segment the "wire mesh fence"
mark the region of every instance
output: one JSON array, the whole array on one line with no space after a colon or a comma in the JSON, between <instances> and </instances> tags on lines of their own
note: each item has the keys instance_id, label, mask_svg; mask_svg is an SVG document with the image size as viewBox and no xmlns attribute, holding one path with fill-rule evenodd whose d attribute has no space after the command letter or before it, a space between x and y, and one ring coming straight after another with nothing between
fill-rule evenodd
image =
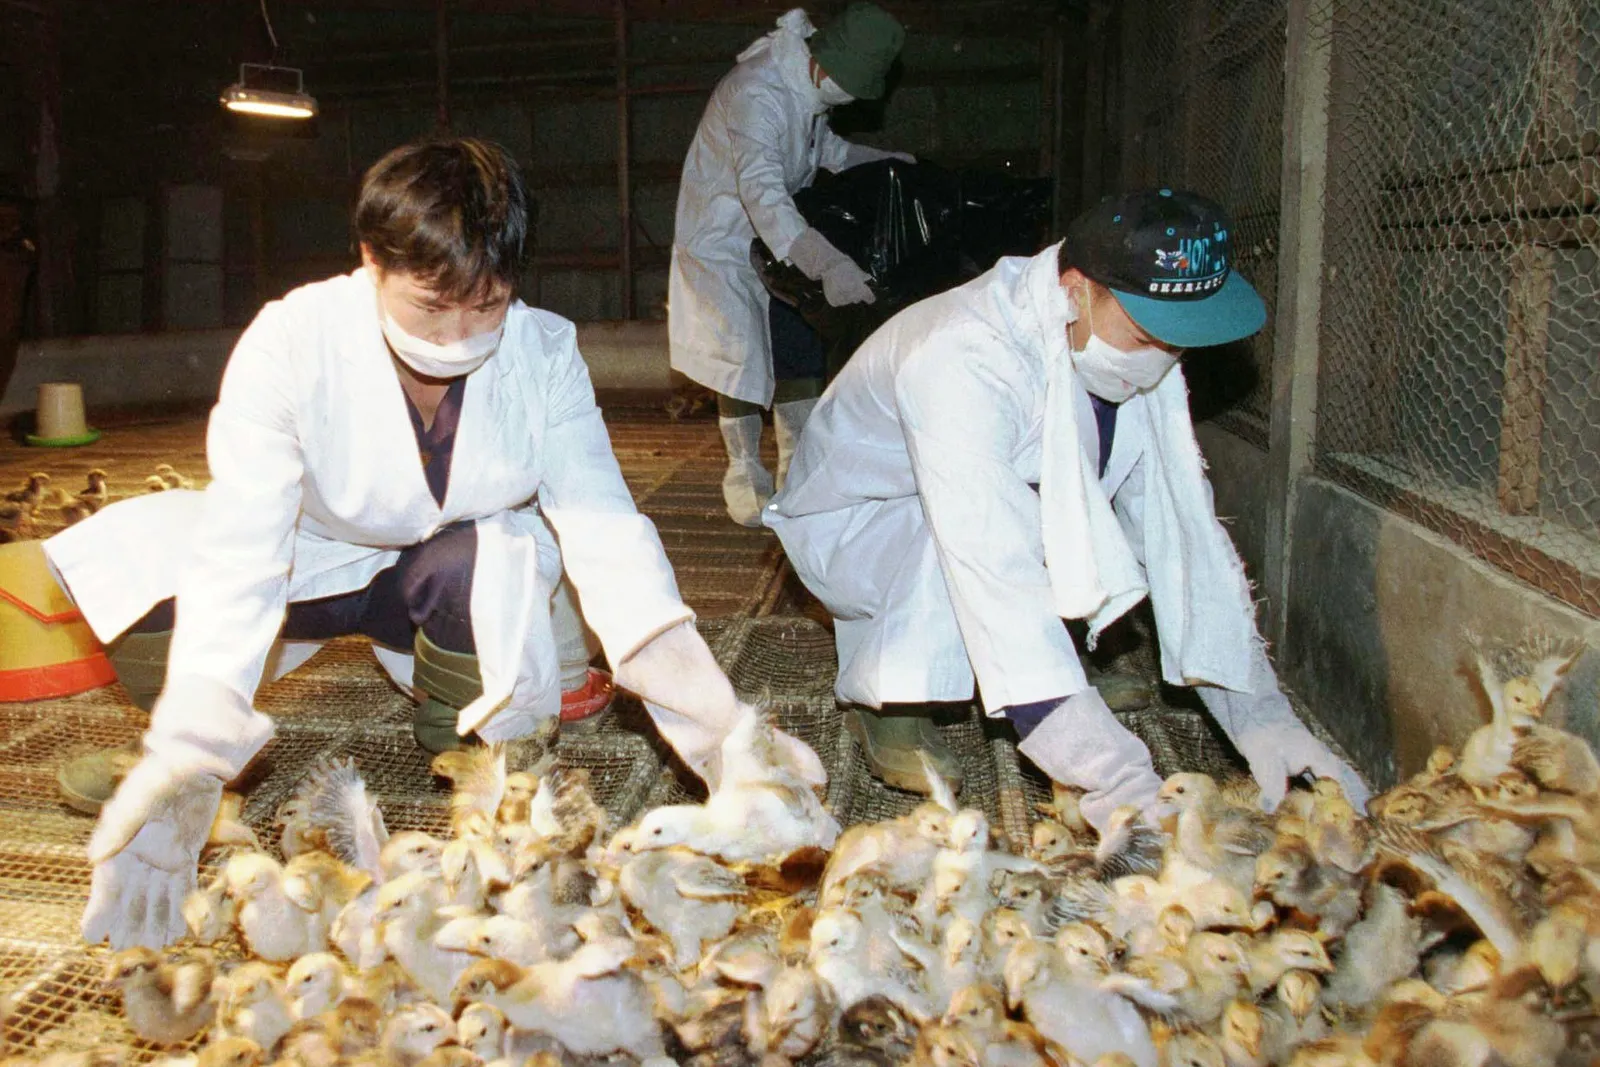
<instances>
[{"instance_id":1,"label":"wire mesh fence","mask_svg":"<svg viewBox=\"0 0 1600 1067\"><path fill-rule=\"evenodd\" d=\"M1600 8L1580 0L1467 0L1455 3L1340 0L1317 11L1332 47L1317 464L1321 471L1466 545L1478 555L1592 614L1600 609L1600 305L1596 302L1600 131Z\"/></svg>"},{"instance_id":2,"label":"wire mesh fence","mask_svg":"<svg viewBox=\"0 0 1600 1067\"><path fill-rule=\"evenodd\" d=\"M1260 291L1271 317L1276 301L1283 127L1286 2L1282 0L1192 0L1181 5L1142 0L1125 8L1124 181L1129 185L1178 184L1226 204L1234 218L1236 266ZM1270 407L1272 334L1266 331L1240 344L1229 369L1241 373L1245 383L1224 421L1239 434L1265 446Z\"/></svg>"},{"instance_id":3,"label":"wire mesh fence","mask_svg":"<svg viewBox=\"0 0 1600 1067\"><path fill-rule=\"evenodd\" d=\"M1127 185L1181 182L1226 204L1237 217L1238 265L1276 311L1282 226L1283 148L1295 132L1285 119L1290 7L1305 28L1294 40L1328 58L1327 137L1312 136L1308 155L1326 160L1322 263L1285 284L1318 286L1321 308L1313 453L1316 471L1465 546L1482 559L1593 615L1600 611L1600 173L1600 6L1585 0L1197 0L1181 5L1134 0L1122 14L1123 180ZM1254 383L1221 424L1242 437L1267 446L1276 314L1247 352Z\"/></svg>"}]
</instances>

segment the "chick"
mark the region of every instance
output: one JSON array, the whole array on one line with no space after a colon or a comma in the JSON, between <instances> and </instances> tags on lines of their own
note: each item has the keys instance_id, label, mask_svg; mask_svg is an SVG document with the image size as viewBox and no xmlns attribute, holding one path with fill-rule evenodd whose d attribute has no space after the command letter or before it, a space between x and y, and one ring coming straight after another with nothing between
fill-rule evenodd
<instances>
[{"instance_id":1,"label":"chick","mask_svg":"<svg viewBox=\"0 0 1600 1067\"><path fill-rule=\"evenodd\" d=\"M46 472L34 472L27 476L21 488L5 493L5 502L21 505L30 512L37 510L42 504L46 489L52 477Z\"/></svg>"},{"instance_id":2,"label":"chick","mask_svg":"<svg viewBox=\"0 0 1600 1067\"><path fill-rule=\"evenodd\" d=\"M622 865L618 883L625 900L640 913L648 924L672 941L675 968L685 970L699 963L704 944L725 938L743 912L743 901L748 891L742 878L713 860L679 847L639 853Z\"/></svg>"},{"instance_id":3,"label":"chick","mask_svg":"<svg viewBox=\"0 0 1600 1067\"><path fill-rule=\"evenodd\" d=\"M722 778L703 805L667 805L645 813L632 840L637 851L685 845L696 851L732 862L761 862L785 857L804 847L831 848L840 833L837 821L824 809L809 780L798 771L769 721L757 709L747 708L721 745Z\"/></svg>"},{"instance_id":4,"label":"chick","mask_svg":"<svg viewBox=\"0 0 1600 1067\"><path fill-rule=\"evenodd\" d=\"M224 937L234 925L237 910L233 898L228 895L225 880L219 876L188 894L182 906L182 914L192 937L200 944L212 944Z\"/></svg>"},{"instance_id":5,"label":"chick","mask_svg":"<svg viewBox=\"0 0 1600 1067\"><path fill-rule=\"evenodd\" d=\"M103 469L95 468L88 471L86 475L86 487L76 493L76 500L90 506L96 511L105 505L110 499L107 473Z\"/></svg>"},{"instance_id":6,"label":"chick","mask_svg":"<svg viewBox=\"0 0 1600 1067\"><path fill-rule=\"evenodd\" d=\"M1417 967L1421 946L1421 924L1410 914L1404 893L1382 882L1371 885L1366 915L1347 931L1335 970L1329 980L1326 999L1330 1004L1361 1008L1373 1004L1389 984L1411 974Z\"/></svg>"},{"instance_id":7,"label":"chick","mask_svg":"<svg viewBox=\"0 0 1600 1067\"><path fill-rule=\"evenodd\" d=\"M917 1030L900 1005L890 998L871 996L845 1008L840 1020L834 1057L837 1062L855 1067L898 1067L910 1057L915 1047Z\"/></svg>"},{"instance_id":8,"label":"chick","mask_svg":"<svg viewBox=\"0 0 1600 1067\"><path fill-rule=\"evenodd\" d=\"M1270 820L1257 808L1247 808L1231 803L1209 775L1182 773L1168 777L1158 794L1158 803L1175 814L1175 827L1166 860L1167 875L1175 865L1185 864L1199 872L1201 877L1218 879L1248 895L1253 890L1255 858L1274 843Z\"/></svg>"},{"instance_id":9,"label":"chick","mask_svg":"<svg viewBox=\"0 0 1600 1067\"><path fill-rule=\"evenodd\" d=\"M248 961L217 980L218 1009L215 1032L221 1036L247 1038L267 1050L273 1049L292 1026L294 1021L283 984L268 964Z\"/></svg>"},{"instance_id":10,"label":"chick","mask_svg":"<svg viewBox=\"0 0 1600 1067\"><path fill-rule=\"evenodd\" d=\"M867 921L860 912L841 909L828 909L818 914L812 926L807 959L814 971L828 986L842 1009L873 996L883 996L895 1002L909 1016L920 1021L933 1016L932 1005L914 962L905 952L905 939L897 939L894 927L883 918Z\"/></svg>"},{"instance_id":11,"label":"chick","mask_svg":"<svg viewBox=\"0 0 1600 1067\"><path fill-rule=\"evenodd\" d=\"M1149 825L1141 808L1131 805L1123 805L1112 811L1094 849L1094 872L1096 877L1108 881L1131 874L1154 873L1160 869L1166 838L1159 828Z\"/></svg>"},{"instance_id":12,"label":"chick","mask_svg":"<svg viewBox=\"0 0 1600 1067\"><path fill-rule=\"evenodd\" d=\"M1066 1051L1046 1038L1030 1025L1007 1018L1004 995L995 987L986 983L977 983L958 990L952 995L943 1022L960 1025L973 1035L980 1049L982 1067L1039 1067L1073 1062Z\"/></svg>"},{"instance_id":13,"label":"chick","mask_svg":"<svg viewBox=\"0 0 1600 1067\"><path fill-rule=\"evenodd\" d=\"M489 1004L471 1003L461 1010L456 1020L457 1037L463 1046L487 1062L500 1059L510 1052L510 1026L503 1012Z\"/></svg>"},{"instance_id":14,"label":"chick","mask_svg":"<svg viewBox=\"0 0 1600 1067\"><path fill-rule=\"evenodd\" d=\"M287 961L309 953L326 950L328 923L322 913L322 900L304 879L287 877L282 866L265 853L247 852L234 855L225 864L221 875L228 894L237 907L236 923L252 953L263 960Z\"/></svg>"},{"instance_id":15,"label":"chick","mask_svg":"<svg viewBox=\"0 0 1600 1067\"><path fill-rule=\"evenodd\" d=\"M1218 1044L1227 1067L1265 1067L1274 1061L1263 1054L1266 1026L1264 1011L1253 1001L1236 999L1227 1005L1220 1021Z\"/></svg>"},{"instance_id":16,"label":"chick","mask_svg":"<svg viewBox=\"0 0 1600 1067\"><path fill-rule=\"evenodd\" d=\"M605 810L595 799L590 788L590 775L588 769L566 767L556 763L541 776L529 801L526 825L533 832L540 851L569 856L582 854L605 830L608 820Z\"/></svg>"},{"instance_id":17,"label":"chick","mask_svg":"<svg viewBox=\"0 0 1600 1067\"><path fill-rule=\"evenodd\" d=\"M1146 957L1129 961L1125 969L1127 974L1147 982L1149 987L1175 1000L1172 1016L1192 1025L1209 1026L1220 1017L1227 1004L1248 988L1249 960L1240 944L1229 936L1208 931L1193 934L1186 945L1181 960Z\"/></svg>"},{"instance_id":18,"label":"chick","mask_svg":"<svg viewBox=\"0 0 1600 1067\"><path fill-rule=\"evenodd\" d=\"M1479 680L1491 705L1491 721L1471 734L1462 748L1457 769L1459 776L1470 785L1487 787L1512 767L1516 742L1521 732L1542 717L1545 704L1562 682L1582 651L1582 645L1541 647L1531 650L1540 654L1529 672L1503 680L1500 670L1492 663L1480 640L1469 634L1468 638Z\"/></svg>"},{"instance_id":19,"label":"chick","mask_svg":"<svg viewBox=\"0 0 1600 1067\"><path fill-rule=\"evenodd\" d=\"M403 1008L389 1019L383 1028L379 1049L386 1062L394 1067L415 1067L436 1050L456 1040L456 1025L450 1014L433 1004L420 1004Z\"/></svg>"},{"instance_id":20,"label":"chick","mask_svg":"<svg viewBox=\"0 0 1600 1067\"><path fill-rule=\"evenodd\" d=\"M1303 930L1283 929L1251 944L1247 952L1249 990L1258 997L1276 986L1284 974L1291 970L1325 974L1334 969L1321 940L1317 936Z\"/></svg>"},{"instance_id":21,"label":"chick","mask_svg":"<svg viewBox=\"0 0 1600 1067\"><path fill-rule=\"evenodd\" d=\"M951 1024L935 1023L924 1027L919 1034L912 1056L907 1062L910 1067L981 1067L982 1057L979 1044L974 1034L964 1027Z\"/></svg>"},{"instance_id":22,"label":"chick","mask_svg":"<svg viewBox=\"0 0 1600 1067\"><path fill-rule=\"evenodd\" d=\"M166 491L168 488L167 484L158 475L150 475L145 478L142 484L143 493L147 494Z\"/></svg>"},{"instance_id":23,"label":"chick","mask_svg":"<svg viewBox=\"0 0 1600 1067\"><path fill-rule=\"evenodd\" d=\"M196 1067L258 1067L265 1062L266 1051L259 1044L247 1038L234 1037L210 1041L200 1051L196 1058Z\"/></svg>"},{"instance_id":24,"label":"chick","mask_svg":"<svg viewBox=\"0 0 1600 1067\"><path fill-rule=\"evenodd\" d=\"M1196 1031L1184 1031L1173 1035L1162 1050L1162 1067L1228 1067L1222 1048L1207 1034Z\"/></svg>"},{"instance_id":25,"label":"chick","mask_svg":"<svg viewBox=\"0 0 1600 1067\"><path fill-rule=\"evenodd\" d=\"M640 1058L664 1055L662 1039L653 1014L654 1003L649 990L636 973L622 968L631 948L625 941L621 947L587 945L566 960L543 962L524 969L498 960L482 960L467 968L454 988L454 1000L458 1005L476 1001L490 1004L502 1011L514 1027L546 1034L579 1055L597 1055L623 1051Z\"/></svg>"},{"instance_id":26,"label":"chick","mask_svg":"<svg viewBox=\"0 0 1600 1067\"><path fill-rule=\"evenodd\" d=\"M1004 967L1007 1002L1043 1035L1085 1060L1118 1051L1129 1056L1137 1067L1155 1067L1158 1057L1148 1026L1135 1006L1119 994L1105 989L1097 978L1070 972L1064 958L1048 945L1025 940L1014 945Z\"/></svg>"},{"instance_id":27,"label":"chick","mask_svg":"<svg viewBox=\"0 0 1600 1067\"><path fill-rule=\"evenodd\" d=\"M404 970L413 982L437 1001L448 1002L456 982L474 958L465 951L439 945L434 940L449 918L438 911L442 904L442 886L435 872L420 870L403 875L384 884L378 891L374 908L374 918L386 951Z\"/></svg>"},{"instance_id":28,"label":"chick","mask_svg":"<svg viewBox=\"0 0 1600 1067\"><path fill-rule=\"evenodd\" d=\"M161 463L155 469L155 476L160 478L165 486L170 489L192 489L196 486L192 480L178 473L171 464Z\"/></svg>"},{"instance_id":29,"label":"chick","mask_svg":"<svg viewBox=\"0 0 1600 1067\"><path fill-rule=\"evenodd\" d=\"M1361 885L1359 877L1333 865L1318 862L1307 842L1298 838L1280 839L1272 847L1257 857L1255 874L1256 892L1267 897L1279 907L1298 912L1315 921L1318 929L1330 936L1341 936L1361 915Z\"/></svg>"},{"instance_id":30,"label":"chick","mask_svg":"<svg viewBox=\"0 0 1600 1067\"><path fill-rule=\"evenodd\" d=\"M384 878L380 857L389 837L381 812L371 798L353 759L327 759L315 765L295 789L300 803L297 809L312 836L319 836L327 850L344 863L377 879Z\"/></svg>"},{"instance_id":31,"label":"chick","mask_svg":"<svg viewBox=\"0 0 1600 1067\"><path fill-rule=\"evenodd\" d=\"M452 786L451 806L451 831L459 838L466 832L494 826L505 798L507 777L505 747L497 745L477 746L440 753L433 758L431 768L434 774L449 780ZM526 822L525 812L523 818L512 822Z\"/></svg>"},{"instance_id":32,"label":"chick","mask_svg":"<svg viewBox=\"0 0 1600 1067\"><path fill-rule=\"evenodd\" d=\"M210 1024L215 1014L215 1003L210 995L216 967L209 959L198 957L179 962L167 962L148 948L132 948L115 953L108 961L104 977L106 987L117 989L121 994L124 1014L133 1030L144 1040L169 1046L183 1043Z\"/></svg>"},{"instance_id":33,"label":"chick","mask_svg":"<svg viewBox=\"0 0 1600 1067\"><path fill-rule=\"evenodd\" d=\"M1321 984L1315 976L1303 971L1290 971L1281 978L1273 998L1264 1005L1262 1012L1264 1026L1262 1052L1269 1063L1284 1063L1297 1047L1326 1037L1329 1029L1320 1007Z\"/></svg>"},{"instance_id":34,"label":"chick","mask_svg":"<svg viewBox=\"0 0 1600 1067\"><path fill-rule=\"evenodd\" d=\"M347 997L355 993L356 989L340 960L330 953L320 952L302 956L291 965L285 977L286 992L290 999L291 1013L296 1020L311 1018L332 1009Z\"/></svg>"},{"instance_id":35,"label":"chick","mask_svg":"<svg viewBox=\"0 0 1600 1067\"><path fill-rule=\"evenodd\" d=\"M829 894L847 879L862 871L874 871L884 876L894 889L913 891L921 887L930 876L934 856L947 843L948 822L951 812L935 803L923 803L908 814L895 819L876 823L863 823L850 827L841 833L832 851L823 875L821 889L827 904L836 903Z\"/></svg>"},{"instance_id":36,"label":"chick","mask_svg":"<svg viewBox=\"0 0 1600 1067\"><path fill-rule=\"evenodd\" d=\"M439 868L444 844L431 835L418 831L402 831L392 835L379 851L379 882L387 882L407 873Z\"/></svg>"},{"instance_id":37,"label":"chick","mask_svg":"<svg viewBox=\"0 0 1600 1067\"><path fill-rule=\"evenodd\" d=\"M440 868L446 901L450 904L477 910L485 907L491 892L508 887L512 880L510 867L492 844L482 838L462 837L445 844L440 857Z\"/></svg>"}]
</instances>

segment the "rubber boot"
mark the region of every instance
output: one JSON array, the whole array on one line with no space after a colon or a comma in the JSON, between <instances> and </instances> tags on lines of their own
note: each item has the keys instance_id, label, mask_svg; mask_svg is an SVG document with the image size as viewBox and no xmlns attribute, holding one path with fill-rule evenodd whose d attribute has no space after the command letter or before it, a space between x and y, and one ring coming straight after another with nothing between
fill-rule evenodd
<instances>
[{"instance_id":1,"label":"rubber boot","mask_svg":"<svg viewBox=\"0 0 1600 1067\"><path fill-rule=\"evenodd\" d=\"M719 417L719 425L730 464L723 480L724 499L728 514L733 521L747 527L761 527L761 514L774 491L772 478L762 465L759 452L763 419L758 413L736 417Z\"/></svg>"},{"instance_id":2,"label":"rubber boot","mask_svg":"<svg viewBox=\"0 0 1600 1067\"><path fill-rule=\"evenodd\" d=\"M75 810L95 817L142 754L140 740L134 740L127 745L94 751L69 760L57 770L58 789L63 802ZM107 657L132 703L149 713L163 688L172 631L157 631L148 633L127 633L107 648Z\"/></svg>"},{"instance_id":3,"label":"rubber boot","mask_svg":"<svg viewBox=\"0 0 1600 1067\"><path fill-rule=\"evenodd\" d=\"M805 424L817 402L817 397L774 404L773 410L774 426L778 450L778 459L775 478L776 490L781 491L784 486L791 461L798 448L801 433Z\"/></svg>"},{"instance_id":4,"label":"rubber boot","mask_svg":"<svg viewBox=\"0 0 1600 1067\"><path fill-rule=\"evenodd\" d=\"M964 780L964 772L955 754L944 741L925 708L914 706L906 709L887 712L858 707L850 709L845 715L846 726L861 746L869 768L874 775L892 787L927 795L930 791L919 752L927 755L938 773L949 783L952 790L959 790Z\"/></svg>"},{"instance_id":5,"label":"rubber boot","mask_svg":"<svg viewBox=\"0 0 1600 1067\"><path fill-rule=\"evenodd\" d=\"M1080 662L1090 683L1096 688L1110 709L1121 713L1146 709L1154 702L1156 694L1154 681L1144 675L1123 671L1106 672L1099 669L1086 656L1080 656Z\"/></svg>"},{"instance_id":6,"label":"rubber boot","mask_svg":"<svg viewBox=\"0 0 1600 1067\"><path fill-rule=\"evenodd\" d=\"M476 655L444 650L435 644L419 629L415 635L413 682L419 698L413 721L413 734L419 746L431 755L462 748L470 743L456 732L460 711L484 692Z\"/></svg>"}]
</instances>

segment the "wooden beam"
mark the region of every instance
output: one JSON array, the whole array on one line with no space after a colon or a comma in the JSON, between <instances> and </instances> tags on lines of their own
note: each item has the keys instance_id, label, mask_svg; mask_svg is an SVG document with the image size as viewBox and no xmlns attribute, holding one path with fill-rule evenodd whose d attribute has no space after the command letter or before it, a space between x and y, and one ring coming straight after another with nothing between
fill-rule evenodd
<instances>
[{"instance_id":1,"label":"wooden beam","mask_svg":"<svg viewBox=\"0 0 1600 1067\"><path fill-rule=\"evenodd\" d=\"M1538 509L1550 300L1554 274L1554 254L1548 246L1524 245L1512 257L1508 299L1497 496L1503 512L1514 515L1534 514Z\"/></svg>"}]
</instances>

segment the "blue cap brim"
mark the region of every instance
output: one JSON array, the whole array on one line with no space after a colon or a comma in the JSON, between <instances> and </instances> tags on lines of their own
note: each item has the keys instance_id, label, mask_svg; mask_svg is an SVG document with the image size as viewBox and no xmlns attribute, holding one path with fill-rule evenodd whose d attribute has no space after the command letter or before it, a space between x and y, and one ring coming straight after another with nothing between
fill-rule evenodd
<instances>
[{"instance_id":1,"label":"blue cap brim","mask_svg":"<svg viewBox=\"0 0 1600 1067\"><path fill-rule=\"evenodd\" d=\"M1265 326L1266 312L1262 298L1245 278L1234 270L1215 294L1199 300L1164 300L1113 289L1112 293L1132 320L1154 339L1177 348L1201 348L1229 343L1255 334Z\"/></svg>"}]
</instances>

